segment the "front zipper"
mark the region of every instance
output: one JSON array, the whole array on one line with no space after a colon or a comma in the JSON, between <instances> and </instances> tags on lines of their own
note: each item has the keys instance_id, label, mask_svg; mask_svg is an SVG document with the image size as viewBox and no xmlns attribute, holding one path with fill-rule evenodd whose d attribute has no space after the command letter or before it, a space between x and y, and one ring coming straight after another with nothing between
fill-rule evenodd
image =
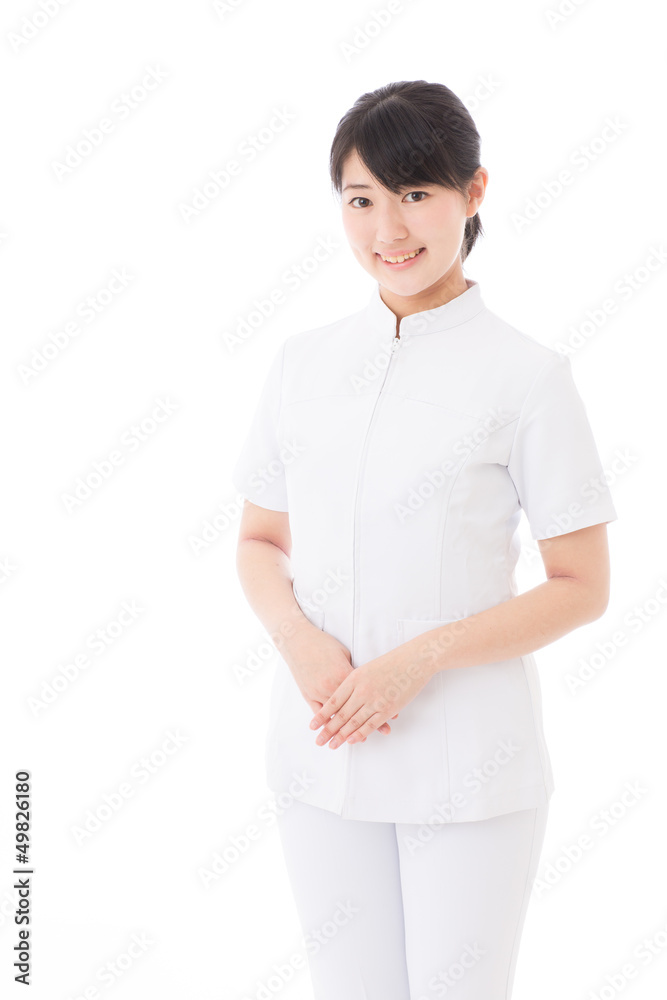
<instances>
[{"instance_id":1,"label":"front zipper","mask_svg":"<svg viewBox=\"0 0 667 1000\"><path fill-rule=\"evenodd\" d=\"M353 531L352 573L353 589L353 608L351 650L352 660L356 660L354 645L357 589L356 584L356 550L357 528L359 498L361 481L364 469L364 464L368 441L377 410L378 404L388 377L393 360L397 353L401 343L401 339L398 335L394 335L390 350L389 361L377 394L366 430L363 443L359 474L357 478L354 508ZM351 744L345 743L347 748L345 765L343 798L341 814L344 818L348 794L348 780Z\"/></svg>"}]
</instances>

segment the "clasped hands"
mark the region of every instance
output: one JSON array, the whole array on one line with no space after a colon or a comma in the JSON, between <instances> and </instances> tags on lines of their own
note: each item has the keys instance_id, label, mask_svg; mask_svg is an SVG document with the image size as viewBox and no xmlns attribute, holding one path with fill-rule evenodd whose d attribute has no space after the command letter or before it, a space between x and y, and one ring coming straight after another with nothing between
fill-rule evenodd
<instances>
[{"instance_id":1,"label":"clasped hands","mask_svg":"<svg viewBox=\"0 0 667 1000\"><path fill-rule=\"evenodd\" d=\"M315 742L318 746L329 742L329 748L334 749L346 742L350 743L361 742L372 732L383 727L387 720L397 718L400 709L404 707L422 690L433 674L427 662L418 660L407 650L404 644L351 670L310 722L310 729L317 729L324 725Z\"/></svg>"}]
</instances>

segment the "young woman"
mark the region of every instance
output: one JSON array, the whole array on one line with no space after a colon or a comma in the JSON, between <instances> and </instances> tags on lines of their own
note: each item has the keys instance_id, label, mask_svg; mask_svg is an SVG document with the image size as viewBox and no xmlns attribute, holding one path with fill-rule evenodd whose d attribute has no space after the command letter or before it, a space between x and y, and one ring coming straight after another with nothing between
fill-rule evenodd
<instances>
[{"instance_id":1,"label":"young woman","mask_svg":"<svg viewBox=\"0 0 667 1000\"><path fill-rule=\"evenodd\" d=\"M306 941L316 1000L423 1000L450 995L459 1000L509 1000L519 943L544 836L553 778L543 732L539 680L532 652L604 614L609 599L609 562L605 523L617 518L569 359L507 324L485 306L478 283L464 276L462 266L477 238L488 173L479 163L480 137L464 104L441 83L396 82L361 96L338 124L330 156L331 181L341 197L342 220L353 254L375 283L366 307L327 325L288 336L273 359L257 410L232 477L245 499L238 549L238 572L247 599L281 653L272 689L266 759L269 788L292 795L279 820L281 843ZM517 531L523 509L544 563L547 581L519 595L513 573L521 549Z\"/></svg>"}]
</instances>

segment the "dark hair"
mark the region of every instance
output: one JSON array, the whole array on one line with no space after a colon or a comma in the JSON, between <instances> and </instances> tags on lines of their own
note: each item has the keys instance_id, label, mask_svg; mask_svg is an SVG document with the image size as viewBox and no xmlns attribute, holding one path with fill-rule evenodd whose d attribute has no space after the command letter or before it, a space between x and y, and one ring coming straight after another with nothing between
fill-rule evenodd
<instances>
[{"instance_id":1,"label":"dark hair","mask_svg":"<svg viewBox=\"0 0 667 1000\"><path fill-rule=\"evenodd\" d=\"M333 189L341 195L343 164L349 154L355 150L366 167L381 185L396 193L404 186L422 183L439 184L465 195L467 186L480 164L480 137L472 117L463 102L446 85L418 80L394 82L362 95L339 121L330 152L330 173ZM467 257L477 238L484 231L477 212L466 220L461 250L462 262Z\"/></svg>"}]
</instances>

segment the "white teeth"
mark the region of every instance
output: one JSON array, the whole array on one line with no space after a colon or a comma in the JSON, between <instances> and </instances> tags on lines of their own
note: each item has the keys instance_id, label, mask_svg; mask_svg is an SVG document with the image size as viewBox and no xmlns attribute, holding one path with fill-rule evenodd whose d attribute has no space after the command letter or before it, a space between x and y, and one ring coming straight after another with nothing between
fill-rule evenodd
<instances>
[{"instance_id":1,"label":"white teeth","mask_svg":"<svg viewBox=\"0 0 667 1000\"><path fill-rule=\"evenodd\" d=\"M383 260L393 263L399 263L405 260L410 259L416 256L420 251L420 250L408 254L400 256L392 257L387 257L381 254L380 255Z\"/></svg>"}]
</instances>

